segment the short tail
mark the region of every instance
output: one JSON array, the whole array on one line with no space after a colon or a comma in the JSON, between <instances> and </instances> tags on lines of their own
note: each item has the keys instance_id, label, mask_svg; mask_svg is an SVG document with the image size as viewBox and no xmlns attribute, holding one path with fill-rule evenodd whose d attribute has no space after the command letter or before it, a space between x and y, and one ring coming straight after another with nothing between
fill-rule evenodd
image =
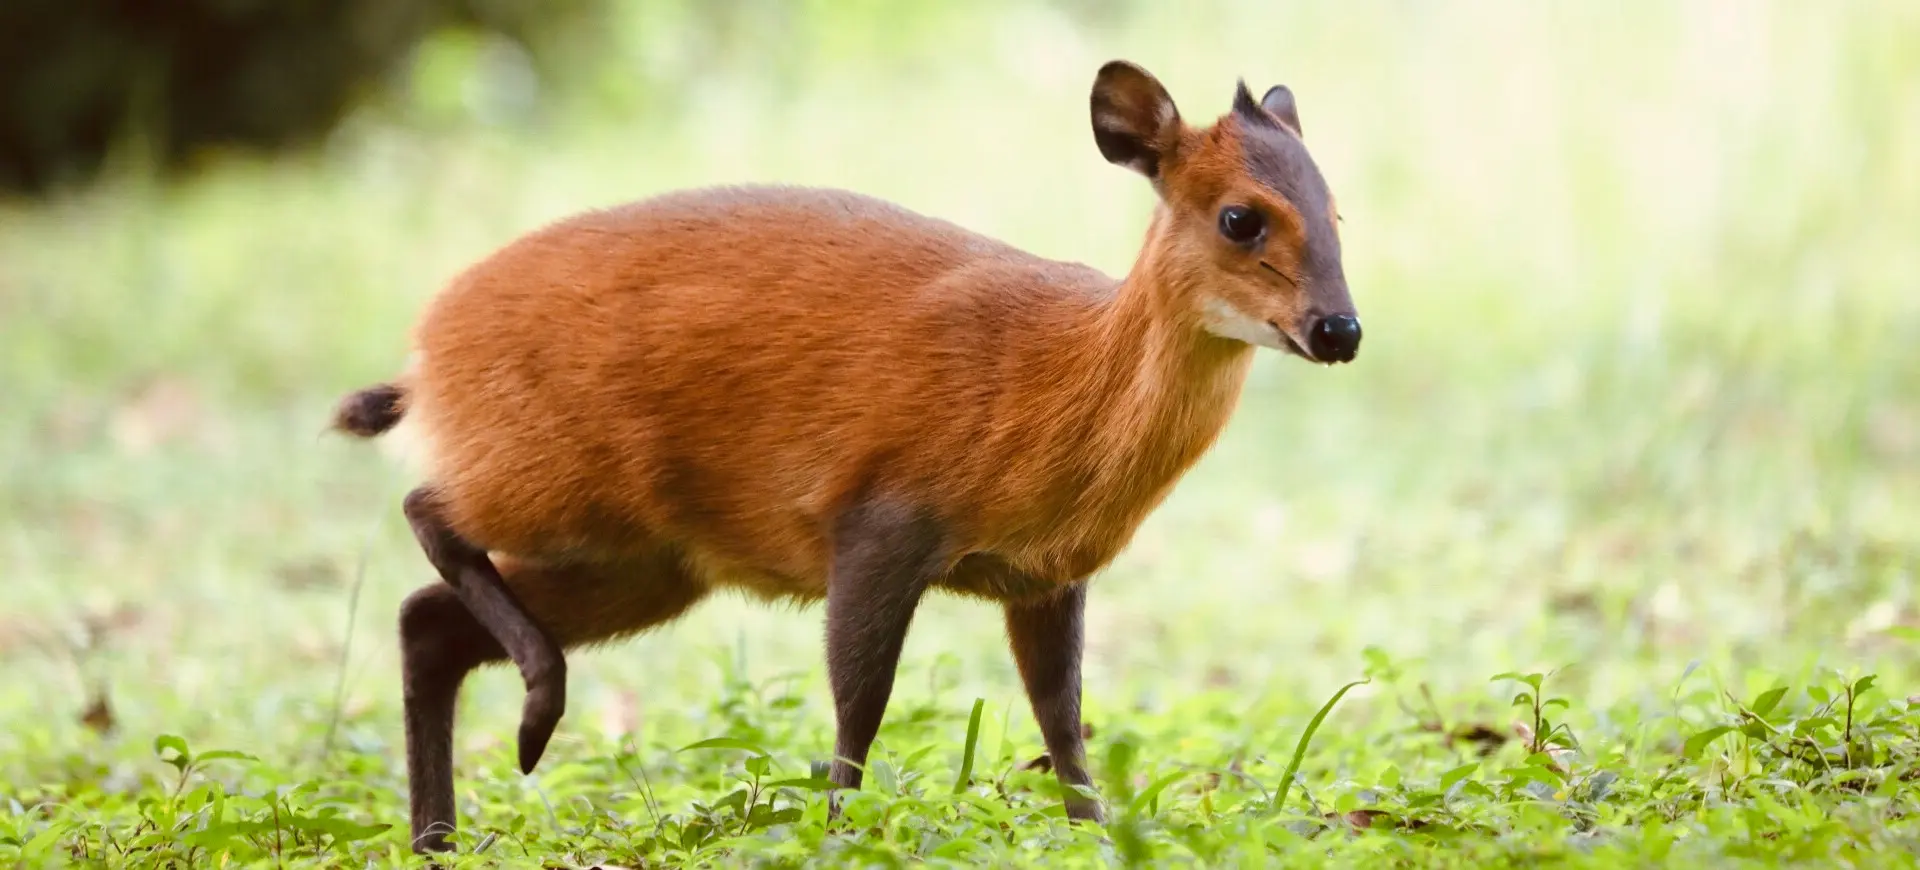
<instances>
[{"instance_id":1,"label":"short tail","mask_svg":"<svg viewBox=\"0 0 1920 870\"><path fill-rule=\"evenodd\" d=\"M334 413L332 428L362 438L373 438L386 432L400 422L407 409L407 391L399 384L383 383L349 394L340 401Z\"/></svg>"}]
</instances>

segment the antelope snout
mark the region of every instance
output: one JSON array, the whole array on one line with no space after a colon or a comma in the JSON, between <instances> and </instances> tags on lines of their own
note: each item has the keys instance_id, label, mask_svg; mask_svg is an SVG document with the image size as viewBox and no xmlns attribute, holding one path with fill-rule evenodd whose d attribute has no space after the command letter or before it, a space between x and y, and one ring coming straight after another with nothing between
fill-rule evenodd
<instances>
[{"instance_id":1,"label":"antelope snout","mask_svg":"<svg viewBox=\"0 0 1920 870\"><path fill-rule=\"evenodd\" d=\"M1308 335L1308 350L1316 360L1327 363L1345 363L1355 358L1363 334L1358 318L1350 315L1333 315L1320 318L1310 329Z\"/></svg>"}]
</instances>

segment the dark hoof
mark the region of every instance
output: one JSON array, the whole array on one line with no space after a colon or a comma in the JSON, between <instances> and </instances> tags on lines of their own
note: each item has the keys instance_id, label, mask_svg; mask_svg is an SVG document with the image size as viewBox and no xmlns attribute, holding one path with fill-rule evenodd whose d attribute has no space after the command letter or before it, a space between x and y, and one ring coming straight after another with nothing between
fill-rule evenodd
<instances>
[{"instance_id":1,"label":"dark hoof","mask_svg":"<svg viewBox=\"0 0 1920 870\"><path fill-rule=\"evenodd\" d=\"M860 789L863 772L858 768L843 762L837 761L831 764L815 762L813 766L817 776L824 770L824 775L836 785L827 792L828 812L828 821L832 822L841 818L844 791Z\"/></svg>"},{"instance_id":2,"label":"dark hoof","mask_svg":"<svg viewBox=\"0 0 1920 870\"><path fill-rule=\"evenodd\" d=\"M413 852L418 855L431 856L451 853L453 846L447 841L451 831L451 825L435 824L428 832L416 835L412 843ZM440 866L439 861L432 861L429 866Z\"/></svg>"},{"instance_id":3,"label":"dark hoof","mask_svg":"<svg viewBox=\"0 0 1920 870\"><path fill-rule=\"evenodd\" d=\"M549 671L545 677L529 684L518 739L519 762L523 774L530 774L538 764L565 710L565 670L563 666Z\"/></svg>"},{"instance_id":4,"label":"dark hoof","mask_svg":"<svg viewBox=\"0 0 1920 870\"><path fill-rule=\"evenodd\" d=\"M1065 802L1065 808L1068 819L1075 822L1084 822L1099 825L1105 823L1105 813L1099 801L1075 795L1069 795Z\"/></svg>"}]
</instances>

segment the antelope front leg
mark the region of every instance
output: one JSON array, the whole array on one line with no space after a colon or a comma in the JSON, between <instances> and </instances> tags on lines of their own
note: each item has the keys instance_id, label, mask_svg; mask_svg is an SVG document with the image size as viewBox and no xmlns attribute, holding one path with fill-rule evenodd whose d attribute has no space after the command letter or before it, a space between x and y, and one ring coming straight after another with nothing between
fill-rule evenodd
<instances>
[{"instance_id":1,"label":"antelope front leg","mask_svg":"<svg viewBox=\"0 0 1920 870\"><path fill-rule=\"evenodd\" d=\"M837 721L836 747L829 778L841 788L857 789L862 781L862 768L886 710L902 646L921 595L945 567L945 538L938 523L919 511L895 504L874 502L852 508L836 522L827 598L826 656Z\"/></svg>"},{"instance_id":2,"label":"antelope front leg","mask_svg":"<svg viewBox=\"0 0 1920 870\"><path fill-rule=\"evenodd\" d=\"M1099 822L1104 818L1099 802L1080 794L1073 786L1093 787L1086 765L1081 717L1081 668L1086 587L1084 581L1040 600L1008 603L1004 609L1010 645L1057 778L1066 789L1066 809L1069 819Z\"/></svg>"}]
</instances>

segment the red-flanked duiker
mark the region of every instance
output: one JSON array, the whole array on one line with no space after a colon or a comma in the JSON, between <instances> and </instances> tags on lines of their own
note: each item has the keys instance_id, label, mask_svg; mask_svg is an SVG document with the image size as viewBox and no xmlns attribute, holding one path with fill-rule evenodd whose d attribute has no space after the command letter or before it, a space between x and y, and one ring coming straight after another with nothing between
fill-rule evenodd
<instances>
[{"instance_id":1,"label":"red-flanked duiker","mask_svg":"<svg viewBox=\"0 0 1920 870\"><path fill-rule=\"evenodd\" d=\"M431 303L417 327L410 366L394 380L347 396L334 425L361 437L408 429L425 481L404 499L404 512L441 580L410 595L399 612L414 847L441 850L455 825L451 751L456 692L469 671L510 658L528 686L519 738L520 766L532 770L564 711L566 648L624 637L677 618L715 589L738 588L771 599L825 600L826 660L838 728L830 779L856 789L891 691L903 641L921 595L938 588L1000 603L1011 648L1073 819L1101 819L1100 805L1071 787L1089 786L1080 720L1083 617L1087 578L1109 563L1227 423L1258 345L1329 365L1354 359L1362 334L1343 271L1334 199L1304 144L1293 94L1276 86L1257 101L1241 83L1229 111L1210 126L1189 126L1160 82L1139 67L1117 60L1098 70L1090 98L1093 139L1103 157L1146 176L1159 198L1138 259L1124 280L1078 264L1045 259L945 222L849 191L741 186L681 192L569 218L521 237L459 275Z\"/></svg>"}]
</instances>

